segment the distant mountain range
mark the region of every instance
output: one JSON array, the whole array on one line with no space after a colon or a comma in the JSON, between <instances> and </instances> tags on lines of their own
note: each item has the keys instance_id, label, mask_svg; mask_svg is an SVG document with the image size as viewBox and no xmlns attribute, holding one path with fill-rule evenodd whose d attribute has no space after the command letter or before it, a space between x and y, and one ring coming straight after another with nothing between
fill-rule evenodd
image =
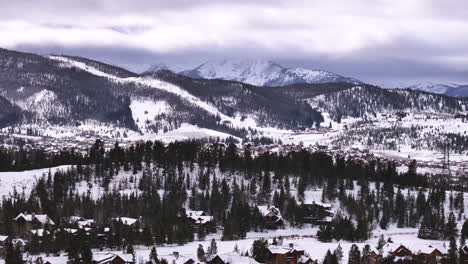
<instances>
[{"instance_id":1,"label":"distant mountain range","mask_svg":"<svg viewBox=\"0 0 468 264\"><path fill-rule=\"evenodd\" d=\"M333 83L342 82L354 84L363 84L365 83L355 78L342 76L325 70L313 70L297 67L287 68L275 62L267 60L231 59L216 61L209 61L191 69L179 70L164 63L159 63L151 65L145 73L154 73L164 70L168 70L178 74L197 79L219 79L240 82L257 86L270 86L274 87L305 83ZM433 93L456 97L468 97L468 84L464 85L449 83L420 82L412 85L399 87L403 89L408 89Z\"/></svg>"},{"instance_id":2,"label":"distant mountain range","mask_svg":"<svg viewBox=\"0 0 468 264\"><path fill-rule=\"evenodd\" d=\"M318 83L345 82L355 84L363 84L363 82L353 78L346 77L324 70L312 70L298 67L288 68L282 66L274 62L266 60L253 60L231 59L227 59L219 61L209 61L202 64L195 68L182 71L179 74L198 79L220 79L240 82L258 86L282 86L300 83ZM170 67L163 63L151 65L147 72L156 72L162 70L171 70Z\"/></svg>"},{"instance_id":3,"label":"distant mountain range","mask_svg":"<svg viewBox=\"0 0 468 264\"><path fill-rule=\"evenodd\" d=\"M425 140L428 149L438 144L434 138L441 138L440 134L455 131L450 127L428 134L420 135L406 129L419 119L406 118L405 126L396 131L394 122L408 115L433 116L437 117L442 114L449 124L462 123L467 119L468 98L458 98L406 89L383 89L348 78L321 71L312 71L296 68L286 69L272 62L258 61L243 62L225 61L222 68L208 62L192 71L179 74L166 70L164 65L155 66L156 72L140 74L100 62L79 57L63 56L46 56L0 49L0 129L5 133L22 133L62 136L104 135L114 139L130 137L140 139L168 133L182 129L190 137L195 127L245 139L271 134L272 137L284 139L283 133L302 133L320 127L338 131L350 131L341 136L340 145L347 146L366 141L367 145L380 144L396 149L392 142L402 135L410 135L417 140ZM350 126L350 120L362 121L363 128ZM189 78L194 72L207 78ZM465 133L466 129L457 127L458 131ZM220 75L233 80L221 80ZM388 134L384 137L380 136L381 131ZM381 122L374 127L371 122ZM362 133L373 133L361 137ZM281 82L288 85L279 86ZM260 84L254 85L243 82Z\"/></svg>"},{"instance_id":4,"label":"distant mountain range","mask_svg":"<svg viewBox=\"0 0 468 264\"><path fill-rule=\"evenodd\" d=\"M443 94L448 96L459 97L468 97L468 84L464 85L449 83L444 83L446 84L427 82L429 83L420 83L406 87L406 88L419 91L423 91L433 93L439 94Z\"/></svg>"}]
</instances>

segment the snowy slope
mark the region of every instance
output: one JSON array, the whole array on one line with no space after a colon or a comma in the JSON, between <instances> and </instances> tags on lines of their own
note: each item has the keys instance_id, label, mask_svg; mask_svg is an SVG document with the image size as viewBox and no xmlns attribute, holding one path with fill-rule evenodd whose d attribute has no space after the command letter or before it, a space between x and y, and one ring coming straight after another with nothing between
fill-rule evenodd
<instances>
[{"instance_id":1,"label":"snowy slope","mask_svg":"<svg viewBox=\"0 0 468 264\"><path fill-rule=\"evenodd\" d=\"M72 167L68 165L61 166L48 168L15 172L0 172L0 199L5 198L11 197L15 193L29 195L33 187L37 180L50 172L52 175L58 171L64 171Z\"/></svg>"},{"instance_id":2,"label":"snowy slope","mask_svg":"<svg viewBox=\"0 0 468 264\"><path fill-rule=\"evenodd\" d=\"M236 59L228 60L226 59L221 61L209 61L191 70L187 70L180 73L189 77L195 78L232 80L259 86L282 86L297 83L315 83L338 82L363 83L358 80L351 78L345 77L323 70L311 70L297 67L291 68L286 68L274 62L265 60L246 60Z\"/></svg>"}]
</instances>

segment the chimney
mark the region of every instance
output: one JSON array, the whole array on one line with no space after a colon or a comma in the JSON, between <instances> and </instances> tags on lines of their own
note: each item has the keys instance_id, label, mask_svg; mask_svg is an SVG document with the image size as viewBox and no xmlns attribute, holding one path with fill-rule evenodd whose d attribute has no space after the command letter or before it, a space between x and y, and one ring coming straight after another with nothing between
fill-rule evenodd
<instances>
[{"instance_id":1,"label":"chimney","mask_svg":"<svg viewBox=\"0 0 468 264\"><path fill-rule=\"evenodd\" d=\"M173 254L174 257L177 258L179 257L179 252L178 251L174 251Z\"/></svg>"},{"instance_id":2,"label":"chimney","mask_svg":"<svg viewBox=\"0 0 468 264\"><path fill-rule=\"evenodd\" d=\"M34 211L31 215L31 220L35 219L35 213Z\"/></svg>"},{"instance_id":3,"label":"chimney","mask_svg":"<svg viewBox=\"0 0 468 264\"><path fill-rule=\"evenodd\" d=\"M292 250L294 248L294 244L293 243L289 243L289 246Z\"/></svg>"}]
</instances>

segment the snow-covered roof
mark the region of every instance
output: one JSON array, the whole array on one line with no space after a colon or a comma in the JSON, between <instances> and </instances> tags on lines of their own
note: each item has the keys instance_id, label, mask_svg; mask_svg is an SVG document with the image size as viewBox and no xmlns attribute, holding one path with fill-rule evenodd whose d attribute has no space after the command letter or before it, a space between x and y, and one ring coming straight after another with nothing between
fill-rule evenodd
<instances>
[{"instance_id":1,"label":"snow-covered roof","mask_svg":"<svg viewBox=\"0 0 468 264\"><path fill-rule=\"evenodd\" d=\"M437 249L443 254L447 254L448 250L444 245L428 243L408 243L408 245L403 244L399 243L387 243L383 246L382 250L384 254L387 254L392 253L397 250L400 246L403 246L408 249L414 254L425 253L423 254L428 254L432 253L432 252ZM378 250L374 248L375 249L373 249L376 253Z\"/></svg>"},{"instance_id":2,"label":"snow-covered roof","mask_svg":"<svg viewBox=\"0 0 468 264\"><path fill-rule=\"evenodd\" d=\"M26 245L27 242L25 242L27 241L20 238L16 238L12 240L12 243L15 244L21 244Z\"/></svg>"},{"instance_id":3,"label":"snow-covered roof","mask_svg":"<svg viewBox=\"0 0 468 264\"><path fill-rule=\"evenodd\" d=\"M81 221L78 221L76 222L79 227L81 228L93 225L96 222L92 219L85 219Z\"/></svg>"},{"instance_id":4,"label":"snow-covered roof","mask_svg":"<svg viewBox=\"0 0 468 264\"><path fill-rule=\"evenodd\" d=\"M213 221L213 216L199 216L197 217L188 217L193 220L194 220L196 224L204 224L208 222Z\"/></svg>"},{"instance_id":5,"label":"snow-covered roof","mask_svg":"<svg viewBox=\"0 0 468 264\"><path fill-rule=\"evenodd\" d=\"M305 250L301 247L297 245L293 245L288 247L286 246L280 246L270 245L268 248L269 251L273 254L285 254L290 253L296 251L303 251Z\"/></svg>"},{"instance_id":6,"label":"snow-covered roof","mask_svg":"<svg viewBox=\"0 0 468 264\"><path fill-rule=\"evenodd\" d=\"M117 217L115 218L112 219L124 223L122 224L130 226L134 224L138 221L138 219L126 217Z\"/></svg>"},{"instance_id":7,"label":"snow-covered roof","mask_svg":"<svg viewBox=\"0 0 468 264\"><path fill-rule=\"evenodd\" d=\"M63 230L68 233L73 234L77 232L78 230L77 229L69 228L64 228Z\"/></svg>"},{"instance_id":8,"label":"snow-covered roof","mask_svg":"<svg viewBox=\"0 0 468 264\"><path fill-rule=\"evenodd\" d=\"M282 218L280 210L274 206L257 206L260 212L263 216L276 216L281 219Z\"/></svg>"},{"instance_id":9,"label":"snow-covered roof","mask_svg":"<svg viewBox=\"0 0 468 264\"><path fill-rule=\"evenodd\" d=\"M195 261L194 260L194 259L188 256L180 255L176 254L173 254L169 255L159 255L158 258L167 260L167 263L172 264L184 264L191 260Z\"/></svg>"},{"instance_id":10,"label":"snow-covered roof","mask_svg":"<svg viewBox=\"0 0 468 264\"><path fill-rule=\"evenodd\" d=\"M226 263L233 264L261 264L258 262L254 259L246 256L242 256L237 253L233 252L234 253L229 253L217 255Z\"/></svg>"},{"instance_id":11,"label":"snow-covered roof","mask_svg":"<svg viewBox=\"0 0 468 264\"><path fill-rule=\"evenodd\" d=\"M49 232L43 229L34 229L29 231L34 235L38 235L36 236L41 237L45 234L43 233L46 232L46 234L49 234Z\"/></svg>"},{"instance_id":12,"label":"snow-covered roof","mask_svg":"<svg viewBox=\"0 0 468 264\"><path fill-rule=\"evenodd\" d=\"M433 252L433 251L437 249L438 250L443 254L447 254L448 253L448 249L445 247L441 245L438 245L427 244L423 245L412 245L408 247L406 247L412 251L412 252L416 254L420 253L429 254Z\"/></svg>"},{"instance_id":13,"label":"snow-covered roof","mask_svg":"<svg viewBox=\"0 0 468 264\"><path fill-rule=\"evenodd\" d=\"M16 221L21 218L23 218L25 221L30 222L34 219L38 220L40 223L44 224L55 225L55 224L48 216L44 214L42 215L30 214L26 214L20 213L20 214L12 220Z\"/></svg>"},{"instance_id":14,"label":"snow-covered roof","mask_svg":"<svg viewBox=\"0 0 468 264\"><path fill-rule=\"evenodd\" d=\"M298 262L299 264L306 263L310 260L313 261L311 258L304 255L303 255L299 258Z\"/></svg>"},{"instance_id":15,"label":"snow-covered roof","mask_svg":"<svg viewBox=\"0 0 468 264\"><path fill-rule=\"evenodd\" d=\"M197 211L187 210L186 213L187 216L190 217L196 217L205 215L204 211Z\"/></svg>"},{"instance_id":16,"label":"snow-covered roof","mask_svg":"<svg viewBox=\"0 0 468 264\"><path fill-rule=\"evenodd\" d=\"M326 208L331 208L332 206L332 204L319 202L317 201L310 201L312 202L308 202L304 204L313 204Z\"/></svg>"},{"instance_id":17,"label":"snow-covered roof","mask_svg":"<svg viewBox=\"0 0 468 264\"><path fill-rule=\"evenodd\" d=\"M84 219L83 217L77 216L70 216L68 220L69 223L72 224L73 224L79 221L83 221Z\"/></svg>"},{"instance_id":18,"label":"snow-covered roof","mask_svg":"<svg viewBox=\"0 0 468 264\"><path fill-rule=\"evenodd\" d=\"M8 236L0 236L0 242L3 242L8 239Z\"/></svg>"},{"instance_id":19,"label":"snow-covered roof","mask_svg":"<svg viewBox=\"0 0 468 264\"><path fill-rule=\"evenodd\" d=\"M97 263L97 264L101 263L105 263L110 262L116 258L119 257L123 259L124 261L129 262L133 262L131 254L120 254L118 255L114 253L108 252L98 252L93 254L93 261Z\"/></svg>"}]
</instances>

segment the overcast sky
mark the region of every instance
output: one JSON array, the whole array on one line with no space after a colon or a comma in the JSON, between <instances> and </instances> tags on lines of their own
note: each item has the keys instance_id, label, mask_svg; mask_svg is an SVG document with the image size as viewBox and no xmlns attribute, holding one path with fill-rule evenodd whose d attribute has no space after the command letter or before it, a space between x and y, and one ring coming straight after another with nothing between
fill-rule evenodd
<instances>
[{"instance_id":1,"label":"overcast sky","mask_svg":"<svg viewBox=\"0 0 468 264\"><path fill-rule=\"evenodd\" d=\"M168 64L188 67L207 60L236 57L270 59L286 66L301 66L314 69L324 69L381 85L388 86L400 83L423 81L446 81L468 83L468 0L287 0L283 1L267 0L133 0L129 1L111 0L0 0L0 47L43 53L61 53L89 57L129 68L134 71L142 71L153 63L164 62Z\"/></svg>"}]
</instances>

